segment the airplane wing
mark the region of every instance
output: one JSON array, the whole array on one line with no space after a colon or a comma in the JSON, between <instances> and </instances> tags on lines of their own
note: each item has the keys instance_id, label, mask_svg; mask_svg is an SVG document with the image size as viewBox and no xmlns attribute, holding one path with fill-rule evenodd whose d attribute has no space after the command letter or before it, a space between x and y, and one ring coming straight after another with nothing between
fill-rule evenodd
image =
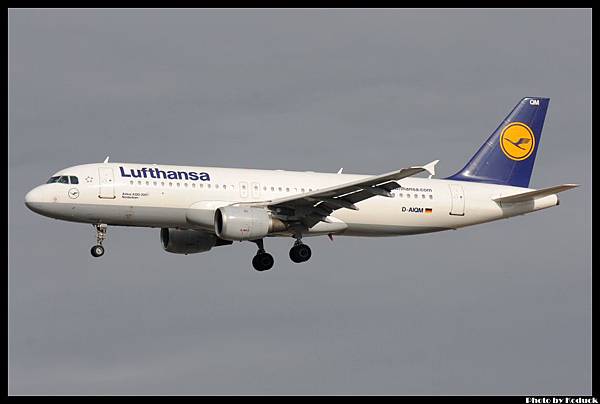
<instances>
[{"instance_id":1,"label":"airplane wing","mask_svg":"<svg viewBox=\"0 0 600 404\"><path fill-rule=\"evenodd\" d=\"M435 174L435 167L439 159L423 166L416 166L402 169L330 187L309 192L271 200L248 203L253 206L266 207L277 213L289 216L288 220L300 221L309 228L320 221L331 222L327 217L335 210L342 208L358 210L354 203L376 196L392 197L390 191L401 186L395 181L426 171L433 175Z\"/></svg>"}]
</instances>

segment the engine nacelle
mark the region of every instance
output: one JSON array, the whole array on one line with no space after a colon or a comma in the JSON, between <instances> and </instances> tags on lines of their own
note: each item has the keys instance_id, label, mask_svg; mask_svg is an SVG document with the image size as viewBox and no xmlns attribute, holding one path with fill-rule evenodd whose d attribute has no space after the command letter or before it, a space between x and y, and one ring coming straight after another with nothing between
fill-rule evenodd
<instances>
[{"instance_id":1,"label":"engine nacelle","mask_svg":"<svg viewBox=\"0 0 600 404\"><path fill-rule=\"evenodd\" d=\"M287 227L281 220L272 217L266 209L249 207L226 206L218 208L215 212L215 232L218 237L227 240L253 240L262 238L270 233L284 231Z\"/></svg>"},{"instance_id":2,"label":"engine nacelle","mask_svg":"<svg viewBox=\"0 0 600 404\"><path fill-rule=\"evenodd\" d=\"M232 244L232 242L230 241L220 239L213 234L194 230L183 230L166 228L162 228L160 233L161 243L165 251L178 254L189 254L209 251L213 247L221 245Z\"/></svg>"}]
</instances>

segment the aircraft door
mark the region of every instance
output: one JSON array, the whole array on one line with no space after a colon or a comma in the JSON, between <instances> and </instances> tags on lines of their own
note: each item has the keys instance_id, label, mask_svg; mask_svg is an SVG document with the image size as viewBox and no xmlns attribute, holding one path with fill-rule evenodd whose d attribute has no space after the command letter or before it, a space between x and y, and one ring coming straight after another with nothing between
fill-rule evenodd
<instances>
[{"instance_id":1,"label":"aircraft door","mask_svg":"<svg viewBox=\"0 0 600 404\"><path fill-rule=\"evenodd\" d=\"M451 215L464 216L464 207L465 205L464 194L462 186L457 184L452 184L448 186L450 186L451 198L451 209L449 214Z\"/></svg>"},{"instance_id":2,"label":"aircraft door","mask_svg":"<svg viewBox=\"0 0 600 404\"><path fill-rule=\"evenodd\" d=\"M100 183L99 192L99 197L107 199L114 199L115 197L114 182L114 178L113 169L109 167L99 167L99 179Z\"/></svg>"}]
</instances>

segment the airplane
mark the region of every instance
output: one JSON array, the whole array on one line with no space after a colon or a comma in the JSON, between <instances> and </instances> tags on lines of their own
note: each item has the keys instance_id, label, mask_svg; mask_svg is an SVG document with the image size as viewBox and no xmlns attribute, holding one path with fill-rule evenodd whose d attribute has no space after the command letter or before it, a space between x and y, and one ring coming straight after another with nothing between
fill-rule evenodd
<instances>
[{"instance_id":1,"label":"airplane","mask_svg":"<svg viewBox=\"0 0 600 404\"><path fill-rule=\"evenodd\" d=\"M251 263L257 271L270 270L275 260L264 248L264 239L268 237L289 237L295 240L289 252L290 259L295 263L307 262L313 253L301 239L312 236L353 236L376 237L422 234L460 228L512 217L559 205L558 193L579 186L572 183L535 190L529 184L550 98L526 97L520 101L461 170L443 179L433 178L438 159L422 166L410 166L379 175L332 173L184 166L109 162L108 156L104 162L72 166L56 172L47 182L32 189L25 195L25 204L31 211L54 219L92 224L96 231L96 244L90 250L95 258L103 255L108 225L160 228L161 247L169 253L186 254L206 252L215 247L229 245L236 241L251 241L259 248ZM428 178L414 176L421 173L429 173Z\"/></svg>"}]
</instances>

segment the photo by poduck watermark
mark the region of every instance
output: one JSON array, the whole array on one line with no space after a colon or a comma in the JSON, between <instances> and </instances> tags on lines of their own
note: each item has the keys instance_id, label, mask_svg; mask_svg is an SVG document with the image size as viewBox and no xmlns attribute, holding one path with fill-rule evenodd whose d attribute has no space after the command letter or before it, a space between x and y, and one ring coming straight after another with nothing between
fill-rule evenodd
<instances>
[{"instance_id":1,"label":"photo by poduck watermark","mask_svg":"<svg viewBox=\"0 0 600 404\"><path fill-rule=\"evenodd\" d=\"M528 397L524 400L526 404L579 404L598 403L598 400L594 397Z\"/></svg>"}]
</instances>

